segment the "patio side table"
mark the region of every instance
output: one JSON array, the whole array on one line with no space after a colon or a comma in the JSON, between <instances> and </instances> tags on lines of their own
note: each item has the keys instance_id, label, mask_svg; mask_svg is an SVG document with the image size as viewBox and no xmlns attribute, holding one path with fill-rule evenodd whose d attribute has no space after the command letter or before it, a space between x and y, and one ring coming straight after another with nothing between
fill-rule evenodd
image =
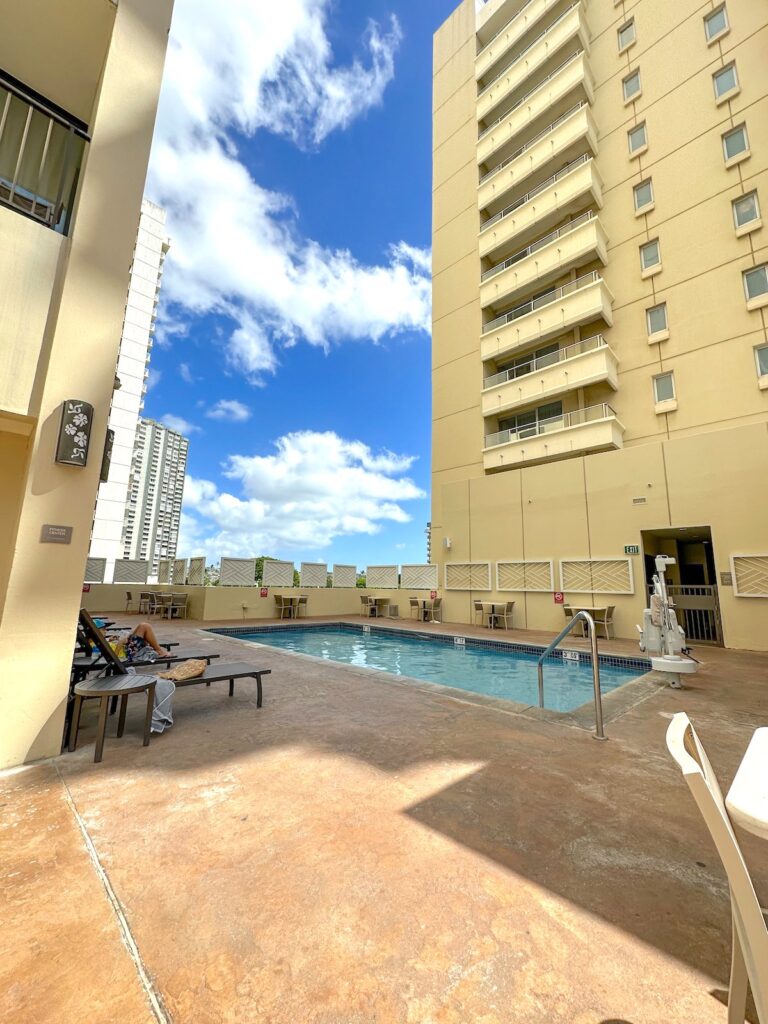
<instances>
[{"instance_id":1,"label":"patio side table","mask_svg":"<svg viewBox=\"0 0 768 1024\"><path fill-rule=\"evenodd\" d=\"M157 679L156 676L132 674L116 675L77 683L74 688L75 700L72 723L70 727L69 752L74 751L76 746L83 700L100 698L100 707L94 760L95 764L102 760L110 700L119 696L121 700L117 731L117 736L122 737L124 730L128 696L133 693L147 692L147 703L144 726L143 745L148 746L150 741L151 723Z\"/></svg>"}]
</instances>

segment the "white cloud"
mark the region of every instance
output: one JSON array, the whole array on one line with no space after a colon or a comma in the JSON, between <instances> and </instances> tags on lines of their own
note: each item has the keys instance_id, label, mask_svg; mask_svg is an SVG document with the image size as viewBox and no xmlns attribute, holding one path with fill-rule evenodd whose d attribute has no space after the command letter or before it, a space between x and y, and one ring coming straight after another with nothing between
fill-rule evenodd
<instances>
[{"instance_id":1,"label":"white cloud","mask_svg":"<svg viewBox=\"0 0 768 1024\"><path fill-rule=\"evenodd\" d=\"M185 485L184 510L179 551L204 550L208 558L230 555L289 554L293 551L316 551L326 548L339 536L355 534L376 534L386 522L406 523L411 519L403 504L426 496L406 474L414 462L413 457L384 451L376 453L362 442L345 440L334 433L305 431L285 435L275 442L275 453L263 456L231 456L225 465L225 476L237 484L239 495L223 492L212 482L188 477Z\"/></svg>"},{"instance_id":2,"label":"white cloud","mask_svg":"<svg viewBox=\"0 0 768 1024\"><path fill-rule=\"evenodd\" d=\"M429 253L401 241L392 246L380 265L363 265L346 249L329 249L302 235L292 198L263 188L253 179L242 155L242 139L264 129L286 136L302 148L312 148L380 103L394 72L394 58L402 35L394 17L385 28L370 21L363 42L365 58L335 67L326 24L332 0L283 0L278 18L272 5L240 0L215 5L206 0L177 0L150 171L148 194L167 208L172 247L165 278L165 297L174 302L173 319L162 331L166 339L184 331L183 318L213 312L231 318L233 328L224 342L228 364L255 384L277 369L276 348L302 340L324 347L336 342L382 338L409 331L430 332Z\"/></svg>"},{"instance_id":3,"label":"white cloud","mask_svg":"<svg viewBox=\"0 0 768 1024\"><path fill-rule=\"evenodd\" d=\"M159 382L162 376L162 371L150 367L146 382L147 392L153 390Z\"/></svg>"},{"instance_id":4,"label":"white cloud","mask_svg":"<svg viewBox=\"0 0 768 1024\"><path fill-rule=\"evenodd\" d=\"M188 384L194 384L196 379L189 366L186 362L181 362L178 367L179 374L184 382Z\"/></svg>"},{"instance_id":5,"label":"white cloud","mask_svg":"<svg viewBox=\"0 0 768 1024\"><path fill-rule=\"evenodd\" d=\"M161 417L160 422L168 428L181 434L187 436L195 432L199 432L200 428L181 417L171 414L166 414Z\"/></svg>"},{"instance_id":6,"label":"white cloud","mask_svg":"<svg viewBox=\"0 0 768 1024\"><path fill-rule=\"evenodd\" d=\"M211 419L226 420L232 422L244 422L248 420L252 414L250 409L242 403L236 400L230 400L222 399L207 411L206 416Z\"/></svg>"}]
</instances>

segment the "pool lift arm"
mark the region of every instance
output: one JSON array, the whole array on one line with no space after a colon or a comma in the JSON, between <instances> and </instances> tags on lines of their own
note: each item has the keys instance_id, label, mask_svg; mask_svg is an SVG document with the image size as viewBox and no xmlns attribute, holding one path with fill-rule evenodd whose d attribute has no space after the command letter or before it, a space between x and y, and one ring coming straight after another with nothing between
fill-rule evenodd
<instances>
[{"instance_id":1,"label":"pool lift arm","mask_svg":"<svg viewBox=\"0 0 768 1024\"><path fill-rule=\"evenodd\" d=\"M659 554L655 559L657 574L653 576L653 591L650 601L650 608L643 610L643 627L637 627L640 634L639 649L650 654L652 670L666 673L672 688L682 688L681 675L696 673L699 664L689 654L684 631L677 621L674 609L667 591L665 575L668 566L675 564L675 558Z\"/></svg>"}]
</instances>

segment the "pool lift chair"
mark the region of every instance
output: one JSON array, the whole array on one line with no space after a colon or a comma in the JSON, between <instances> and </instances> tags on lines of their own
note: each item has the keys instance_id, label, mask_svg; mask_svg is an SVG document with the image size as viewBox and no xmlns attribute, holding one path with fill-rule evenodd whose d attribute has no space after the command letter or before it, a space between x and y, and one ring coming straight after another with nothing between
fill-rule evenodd
<instances>
[{"instance_id":1,"label":"pool lift chair","mask_svg":"<svg viewBox=\"0 0 768 1024\"><path fill-rule=\"evenodd\" d=\"M650 607L644 610L642 627L636 626L640 635L639 645L641 650L651 655L652 670L667 673L670 687L678 689L682 688L682 676L695 673L699 664L690 654L683 628L678 624L672 602L667 592L665 576L668 566L676 564L673 557L658 554L655 559L657 574L653 576L653 592L650 598Z\"/></svg>"}]
</instances>

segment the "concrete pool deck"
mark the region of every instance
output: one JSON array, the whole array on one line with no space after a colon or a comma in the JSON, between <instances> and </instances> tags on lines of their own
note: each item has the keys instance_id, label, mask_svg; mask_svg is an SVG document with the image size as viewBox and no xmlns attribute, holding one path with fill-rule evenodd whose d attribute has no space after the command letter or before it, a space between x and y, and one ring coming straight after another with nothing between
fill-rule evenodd
<instances>
[{"instance_id":1,"label":"concrete pool deck","mask_svg":"<svg viewBox=\"0 0 768 1024\"><path fill-rule=\"evenodd\" d=\"M141 700L131 706L124 738L108 737L102 764L92 764L95 711L90 708L77 752L0 777L0 855L3 862L0 1019L23 1023L172 1021L177 1024L551 1024L724 1024L730 941L729 902L724 874L687 788L665 752L664 731L673 712L688 711L726 787L754 730L768 719L768 655L698 648L704 667L683 692L655 687L608 724L608 743L594 743L586 730L469 703L329 662L319 663L198 631L198 623L172 623L161 632L221 651L223 660L244 660L270 668L263 709L255 708L255 685L242 682L230 701L224 687L188 687L175 695L173 730L140 746ZM768 845L740 834L760 895L768 896ZM635 654L636 644L602 641L600 650ZM538 643L546 636L510 630L509 639ZM481 627L429 627L487 637Z\"/></svg>"}]
</instances>

